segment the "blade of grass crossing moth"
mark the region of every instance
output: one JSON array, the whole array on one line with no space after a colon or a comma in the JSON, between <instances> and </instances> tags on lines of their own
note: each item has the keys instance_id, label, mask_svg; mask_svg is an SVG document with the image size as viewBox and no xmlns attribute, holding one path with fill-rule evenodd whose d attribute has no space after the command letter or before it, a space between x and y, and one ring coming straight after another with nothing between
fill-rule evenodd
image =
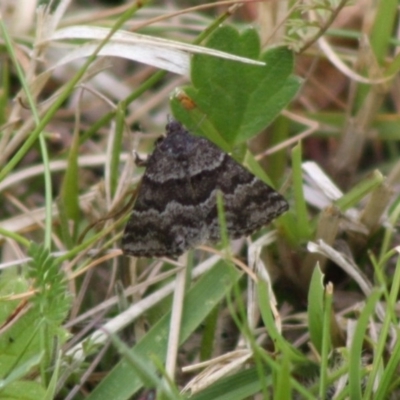
<instances>
[{"instance_id":1,"label":"blade of grass crossing moth","mask_svg":"<svg viewBox=\"0 0 400 400\"><path fill-rule=\"evenodd\" d=\"M230 253L229 239L228 238L226 223L224 207L224 204L222 192L218 189L217 196L217 206L219 225L221 237L221 241L223 248L224 249Z\"/></svg>"}]
</instances>

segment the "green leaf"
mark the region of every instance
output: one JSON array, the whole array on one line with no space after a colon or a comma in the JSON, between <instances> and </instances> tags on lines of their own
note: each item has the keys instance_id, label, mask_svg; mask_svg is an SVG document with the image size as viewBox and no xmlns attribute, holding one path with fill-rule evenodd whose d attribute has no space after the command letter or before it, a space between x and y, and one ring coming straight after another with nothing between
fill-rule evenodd
<instances>
[{"instance_id":1,"label":"green leaf","mask_svg":"<svg viewBox=\"0 0 400 400\"><path fill-rule=\"evenodd\" d=\"M245 141L257 134L271 123L285 106L289 103L300 87L300 80L292 75L293 67L293 53L284 47L273 48L260 55L260 45L258 33L253 29L247 29L241 33L231 26L225 26L214 32L207 44L208 47L224 51L233 54L265 62L266 66L258 66L201 55L194 55L192 62L191 76L193 86L189 86L182 89L185 94L193 102L194 107L186 107L177 97L171 100L171 107L175 117L181 121L188 129L195 132L201 129L208 138L207 131L204 127L204 114L213 127L226 142L231 145Z\"/></svg>"}]
</instances>

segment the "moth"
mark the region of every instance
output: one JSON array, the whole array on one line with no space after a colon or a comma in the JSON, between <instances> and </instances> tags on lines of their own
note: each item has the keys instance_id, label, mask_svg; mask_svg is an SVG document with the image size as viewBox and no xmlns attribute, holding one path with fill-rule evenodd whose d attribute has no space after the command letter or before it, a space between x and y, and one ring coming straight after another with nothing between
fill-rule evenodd
<instances>
[{"instance_id":1,"label":"moth","mask_svg":"<svg viewBox=\"0 0 400 400\"><path fill-rule=\"evenodd\" d=\"M221 192L224 206L227 235L233 239L249 235L270 222L288 209L288 203L280 194L256 177L231 157L205 138L193 136L178 121L172 120L166 125L166 136L156 142L154 151L145 162L146 167L132 212L125 228L122 240L122 249L124 254L139 257L167 257L176 258L188 250L202 244L218 242L221 238L217 207L217 192Z\"/></svg>"}]
</instances>

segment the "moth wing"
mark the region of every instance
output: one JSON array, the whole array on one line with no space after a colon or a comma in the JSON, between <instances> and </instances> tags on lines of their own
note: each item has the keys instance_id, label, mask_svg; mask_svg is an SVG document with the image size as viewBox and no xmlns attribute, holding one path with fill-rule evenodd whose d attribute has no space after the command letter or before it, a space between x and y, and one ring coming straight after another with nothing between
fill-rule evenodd
<instances>
[{"instance_id":1,"label":"moth wing","mask_svg":"<svg viewBox=\"0 0 400 400\"><path fill-rule=\"evenodd\" d=\"M196 188L196 197L202 209L204 219L208 228L208 240L214 242L220 240L220 232L216 202L218 189L221 193L223 198L227 232L230 238L237 238L248 235L270 222L288 209L288 203L280 194L256 177L227 154L216 149L218 153L214 153L214 158L218 163L214 162L212 171L208 175L203 173L192 179Z\"/></svg>"},{"instance_id":2,"label":"moth wing","mask_svg":"<svg viewBox=\"0 0 400 400\"><path fill-rule=\"evenodd\" d=\"M222 192L228 234L232 239L247 235L265 225L288 209L287 201L277 192L257 178L207 139L193 136L177 121L172 121L167 126L167 137L157 143L155 151L149 158L136 201L123 235L122 246L124 253L139 257L157 257L162 256L177 257L189 249L205 242L219 240L220 232L216 200L218 191Z\"/></svg>"},{"instance_id":3,"label":"moth wing","mask_svg":"<svg viewBox=\"0 0 400 400\"><path fill-rule=\"evenodd\" d=\"M125 229L122 241L122 250L126 254L138 257L177 257L190 248L201 242L204 235L204 225L196 210L194 195L187 172L181 162L172 157L167 158L164 154L160 154L156 149L149 159L147 165L132 212Z\"/></svg>"}]
</instances>

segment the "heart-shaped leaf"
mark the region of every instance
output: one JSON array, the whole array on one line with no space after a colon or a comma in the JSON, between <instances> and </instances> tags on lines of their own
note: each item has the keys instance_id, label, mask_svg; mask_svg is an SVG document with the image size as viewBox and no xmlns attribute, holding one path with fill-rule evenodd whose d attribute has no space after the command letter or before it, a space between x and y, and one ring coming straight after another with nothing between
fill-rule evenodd
<instances>
[{"instance_id":1,"label":"heart-shaped leaf","mask_svg":"<svg viewBox=\"0 0 400 400\"><path fill-rule=\"evenodd\" d=\"M226 150L236 144L248 140L270 124L283 108L289 103L300 87L301 80L292 75L293 67L293 53L284 47L277 47L269 50L260 55L260 43L258 33L253 29L248 29L240 34L234 27L226 26L217 30L208 41L207 46L216 49L249 58L265 62L264 66L253 65L201 55L193 56L191 68L192 85L180 89L171 101L171 106L174 116L178 119L190 130L194 132L201 130L204 134Z\"/></svg>"}]
</instances>

